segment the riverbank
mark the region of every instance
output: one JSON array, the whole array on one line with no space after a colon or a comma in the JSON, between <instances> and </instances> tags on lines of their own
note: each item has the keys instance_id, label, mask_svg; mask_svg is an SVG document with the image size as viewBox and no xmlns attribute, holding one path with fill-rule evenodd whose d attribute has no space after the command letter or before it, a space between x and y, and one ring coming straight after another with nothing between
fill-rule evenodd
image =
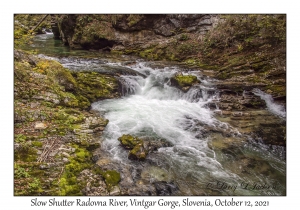
<instances>
[{"instance_id":1,"label":"riverbank","mask_svg":"<svg viewBox=\"0 0 300 210\"><path fill-rule=\"evenodd\" d=\"M99 138L108 121L95 112L88 111L91 103L100 99L118 97L118 84L113 77L101 75L94 73L73 73L61 66L58 62L39 58L15 49L14 56L15 63L14 76L14 104L15 108L14 125L14 157L15 161L14 170L15 195L83 195L110 195L107 185L111 185L109 178L104 177L111 172L103 171L92 162L93 155L92 151L100 146ZM91 184L92 188L85 189Z\"/></svg>"}]
</instances>

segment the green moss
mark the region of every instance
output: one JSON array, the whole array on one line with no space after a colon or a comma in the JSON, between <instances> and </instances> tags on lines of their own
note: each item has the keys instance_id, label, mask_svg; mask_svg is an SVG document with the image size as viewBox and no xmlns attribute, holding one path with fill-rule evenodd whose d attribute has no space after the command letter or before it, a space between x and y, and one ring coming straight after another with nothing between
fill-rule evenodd
<instances>
[{"instance_id":1,"label":"green moss","mask_svg":"<svg viewBox=\"0 0 300 210\"><path fill-rule=\"evenodd\" d=\"M267 90L268 89L272 91L274 93L271 95L282 96L286 96L286 86L282 85L275 85L271 84L273 85L268 85L265 89Z\"/></svg>"},{"instance_id":2,"label":"green moss","mask_svg":"<svg viewBox=\"0 0 300 210\"><path fill-rule=\"evenodd\" d=\"M91 104L89 100L85 97L81 95L77 95L76 93L76 97L78 101L78 107L82 109L86 109L90 107Z\"/></svg>"},{"instance_id":3,"label":"green moss","mask_svg":"<svg viewBox=\"0 0 300 210\"><path fill-rule=\"evenodd\" d=\"M179 75L175 75L174 79L181 88L182 86L182 88L187 86L191 86L196 83L199 82L196 76L192 75L181 75L177 74Z\"/></svg>"},{"instance_id":4,"label":"green moss","mask_svg":"<svg viewBox=\"0 0 300 210\"><path fill-rule=\"evenodd\" d=\"M102 175L104 177L106 185L107 185L109 191L110 191L112 187L117 185L120 181L121 179L120 175L117 171L111 170L107 170L109 171L105 171Z\"/></svg>"},{"instance_id":5,"label":"green moss","mask_svg":"<svg viewBox=\"0 0 300 210\"><path fill-rule=\"evenodd\" d=\"M78 148L77 150L76 148L75 155L76 153L76 157L75 159L79 162L84 162L85 160L89 160L91 158L91 154L88 150L80 148Z\"/></svg>"},{"instance_id":6,"label":"green moss","mask_svg":"<svg viewBox=\"0 0 300 210\"><path fill-rule=\"evenodd\" d=\"M161 49L156 49L156 47L154 46L152 46L148 49L146 49L139 52L139 56L140 56L147 59L152 60L158 60L162 57L159 55L163 53Z\"/></svg>"},{"instance_id":7,"label":"green moss","mask_svg":"<svg viewBox=\"0 0 300 210\"><path fill-rule=\"evenodd\" d=\"M126 134L123 135L117 139L121 142L122 146L123 146L128 149L132 149L138 144L142 142L143 141L139 139L139 138L131 136L132 135L124 135Z\"/></svg>"},{"instance_id":8,"label":"green moss","mask_svg":"<svg viewBox=\"0 0 300 210\"><path fill-rule=\"evenodd\" d=\"M31 144L36 147L42 147L43 145L43 143L39 141L32 141Z\"/></svg>"},{"instance_id":9,"label":"green moss","mask_svg":"<svg viewBox=\"0 0 300 210\"><path fill-rule=\"evenodd\" d=\"M20 143L25 142L27 138L27 136L22 134L16 134L14 138L15 140L15 142Z\"/></svg>"},{"instance_id":10,"label":"green moss","mask_svg":"<svg viewBox=\"0 0 300 210\"><path fill-rule=\"evenodd\" d=\"M55 72L55 76L58 81L60 85L64 86L66 90L72 90L76 89L77 84L75 80L71 74L70 71L69 71L65 69L62 68L60 69L59 70Z\"/></svg>"},{"instance_id":11,"label":"green moss","mask_svg":"<svg viewBox=\"0 0 300 210\"><path fill-rule=\"evenodd\" d=\"M75 148L76 148L74 158L72 155L69 159L69 163L65 166L65 168L64 172L60 180L59 186L60 190L60 195L71 195L75 196L78 195L82 195L82 194L81 190L85 183L81 183L77 181L77 177L82 170L86 169L90 169L92 166L91 158L92 154L87 150L75 144L71 145Z\"/></svg>"},{"instance_id":12,"label":"green moss","mask_svg":"<svg viewBox=\"0 0 300 210\"><path fill-rule=\"evenodd\" d=\"M14 155L15 161L19 161L18 160L26 162L33 162L37 161L37 150L26 144L22 144L18 150L14 152Z\"/></svg>"},{"instance_id":13,"label":"green moss","mask_svg":"<svg viewBox=\"0 0 300 210\"><path fill-rule=\"evenodd\" d=\"M55 113L54 113L52 122L56 124L56 129L55 133L59 134L60 135L65 135L66 133L67 132L72 131L79 128L79 124L83 122L85 120L85 116L81 113L74 109L64 108L58 108Z\"/></svg>"},{"instance_id":14,"label":"green moss","mask_svg":"<svg viewBox=\"0 0 300 210\"><path fill-rule=\"evenodd\" d=\"M14 171L14 177L17 178L28 178L30 176L28 172L27 172L25 168L21 167L17 164L15 164Z\"/></svg>"},{"instance_id":15,"label":"green moss","mask_svg":"<svg viewBox=\"0 0 300 210\"><path fill-rule=\"evenodd\" d=\"M256 71L259 72L265 72L271 69L272 69L272 67L268 61L262 61L260 62L259 62L251 64L251 68Z\"/></svg>"},{"instance_id":16,"label":"green moss","mask_svg":"<svg viewBox=\"0 0 300 210\"><path fill-rule=\"evenodd\" d=\"M75 156L71 156L69 159L69 162L65 167L64 173L62 175L59 184L59 195L71 195L75 196L78 195L82 195L81 189L85 186L86 182L79 182L77 179L78 174L85 169L91 169L93 164L92 163L91 158L92 154L87 149L76 144L71 144L73 145L71 146L75 148Z\"/></svg>"},{"instance_id":17,"label":"green moss","mask_svg":"<svg viewBox=\"0 0 300 210\"><path fill-rule=\"evenodd\" d=\"M102 75L96 72L80 72L76 73L73 74L76 74L76 79L78 86L77 93L81 95L89 100L89 102L94 102L99 99L112 98L116 96L118 91L118 83L117 79L111 76Z\"/></svg>"},{"instance_id":18,"label":"green moss","mask_svg":"<svg viewBox=\"0 0 300 210\"><path fill-rule=\"evenodd\" d=\"M141 161L145 160L148 153L148 151L146 151L143 145L143 143L140 143L136 145L129 153L128 158L130 159L137 160L135 159L139 160L143 160Z\"/></svg>"},{"instance_id":19,"label":"green moss","mask_svg":"<svg viewBox=\"0 0 300 210\"><path fill-rule=\"evenodd\" d=\"M82 194L80 190L80 188L76 183L75 181L74 183L72 182L75 178L76 180L76 177L72 177L64 178L64 177L60 179L60 185L59 183L60 189L60 195L64 196L68 195L77 196L83 195Z\"/></svg>"},{"instance_id":20,"label":"green moss","mask_svg":"<svg viewBox=\"0 0 300 210\"><path fill-rule=\"evenodd\" d=\"M19 162L14 164L14 193L16 196L21 195L21 196L28 195L39 195L43 192L42 187L41 176L45 175L42 173L37 169L36 168L36 164L32 163Z\"/></svg>"}]
</instances>

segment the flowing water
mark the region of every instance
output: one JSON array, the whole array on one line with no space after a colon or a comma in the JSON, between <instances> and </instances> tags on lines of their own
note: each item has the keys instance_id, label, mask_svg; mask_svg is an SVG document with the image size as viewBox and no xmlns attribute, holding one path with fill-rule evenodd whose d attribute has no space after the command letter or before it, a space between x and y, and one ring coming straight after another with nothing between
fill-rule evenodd
<instances>
[{"instance_id":1,"label":"flowing water","mask_svg":"<svg viewBox=\"0 0 300 210\"><path fill-rule=\"evenodd\" d=\"M108 67L115 68L127 68L139 73L123 75L118 78L122 85L122 97L117 99L111 99L99 101L92 104L92 109L99 111L109 122L101 139L100 162L109 159L109 167L120 170L122 179L119 186L136 192L130 194L147 194L155 185L157 193L158 183L163 184L166 190L159 193L163 195L286 195L286 160L268 146L252 141L250 137L242 134L235 128L224 122L219 121L215 116L215 112L209 109L207 104L218 99L218 90L214 88L214 80L202 74L201 70L193 70L183 69L177 66L164 64L157 65L153 62L146 62L135 58L121 57L117 60L94 52L80 51L72 51L55 41L48 35L41 35L34 43L31 49L36 49L40 56L57 60L72 70L87 70L100 71ZM152 141L158 141L165 140L171 144L167 147L162 147L148 155L145 162L134 161L128 159L128 151L121 147L118 138L124 134L128 134ZM178 72L197 76L201 83L185 93L170 85L170 78ZM265 99L270 111L284 118L286 112L277 106L272 99L261 91L255 89L254 93ZM88 55L94 58L85 58L81 55ZM131 59L130 65L124 61ZM276 147L281 152L285 149Z\"/></svg>"}]
</instances>

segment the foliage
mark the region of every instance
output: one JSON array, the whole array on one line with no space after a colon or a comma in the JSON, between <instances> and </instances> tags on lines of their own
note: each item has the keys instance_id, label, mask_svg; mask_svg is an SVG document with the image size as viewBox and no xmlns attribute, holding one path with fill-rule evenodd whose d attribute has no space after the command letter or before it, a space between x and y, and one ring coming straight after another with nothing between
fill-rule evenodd
<instances>
[{"instance_id":1,"label":"foliage","mask_svg":"<svg viewBox=\"0 0 300 210\"><path fill-rule=\"evenodd\" d=\"M27 178L30 176L29 173L25 170L26 169L19 166L20 165L15 164L14 175L16 178Z\"/></svg>"},{"instance_id":2,"label":"foliage","mask_svg":"<svg viewBox=\"0 0 300 210\"><path fill-rule=\"evenodd\" d=\"M31 33L32 31L27 30L24 28L18 25L15 25L14 32L14 46L15 48L19 48L25 45L27 45L31 43L31 38L32 40L33 36Z\"/></svg>"},{"instance_id":3,"label":"foliage","mask_svg":"<svg viewBox=\"0 0 300 210\"><path fill-rule=\"evenodd\" d=\"M38 22L42 19L44 15L30 14L18 14L14 16L14 47L16 48L20 48L20 47L31 43L31 39L33 38L33 34L36 33L42 33L43 28L44 29L50 29L51 27L51 20L49 15L38 27L35 31L30 30L39 23Z\"/></svg>"},{"instance_id":4,"label":"foliage","mask_svg":"<svg viewBox=\"0 0 300 210\"><path fill-rule=\"evenodd\" d=\"M15 137L15 142L20 143L25 142L27 138L26 135L20 134L16 134Z\"/></svg>"},{"instance_id":5,"label":"foliage","mask_svg":"<svg viewBox=\"0 0 300 210\"><path fill-rule=\"evenodd\" d=\"M14 191L15 195L38 195L42 192L42 188L40 179L32 176L30 173L33 170L29 168L31 167L22 167L20 164L16 163L15 162L14 169Z\"/></svg>"}]
</instances>

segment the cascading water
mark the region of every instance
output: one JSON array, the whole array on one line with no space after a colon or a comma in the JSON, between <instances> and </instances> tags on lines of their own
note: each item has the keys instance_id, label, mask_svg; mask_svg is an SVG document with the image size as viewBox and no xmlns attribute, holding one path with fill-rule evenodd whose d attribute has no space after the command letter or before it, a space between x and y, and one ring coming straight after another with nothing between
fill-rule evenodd
<instances>
[{"instance_id":1,"label":"cascading water","mask_svg":"<svg viewBox=\"0 0 300 210\"><path fill-rule=\"evenodd\" d=\"M258 89L254 89L253 92L255 95L259 96L264 100L265 100L267 106L269 111L283 118L287 117L286 116L286 113L285 108L281 105L274 103L272 96Z\"/></svg>"},{"instance_id":2,"label":"cascading water","mask_svg":"<svg viewBox=\"0 0 300 210\"><path fill-rule=\"evenodd\" d=\"M128 66L108 59L104 53L100 55L94 52L82 51L73 51L53 39L51 34L39 35L27 50L36 50L44 58L57 60L65 67L75 71L79 70L92 71L109 74L116 75L122 85L122 97L117 99L107 99L92 104L92 109L97 110L107 118L109 122L103 133L99 156L99 161L105 169L117 169L121 174L120 187L128 191L129 195L234 195L286 195L286 168L285 159L272 152L269 146L260 143L252 142L250 137L239 133L236 129L217 119L213 111L208 108L210 104L218 100L217 91L213 86L214 81L202 75L200 71L192 71L188 73L197 76L202 83L191 88L188 92L184 93L170 84L170 78L178 72L186 72L176 67L167 67L155 68L146 62L129 60L135 65ZM124 134L128 134L153 141L159 141L163 139L169 143L169 147L162 147L148 155L144 162L128 160L128 151L121 147L118 138ZM254 90L255 94L265 99L270 111L274 110L274 104L269 96ZM280 107L276 106L275 114L285 117L285 113ZM119 60L125 62L128 57L120 57ZM276 148L279 152L286 149L280 147ZM89 58L79 57L88 55Z\"/></svg>"},{"instance_id":3,"label":"cascading water","mask_svg":"<svg viewBox=\"0 0 300 210\"><path fill-rule=\"evenodd\" d=\"M211 127L226 130L233 136L239 136L239 133L225 123L223 123L214 118L214 113L204 106L214 99L215 94L207 94L214 92L209 79L205 80L201 78L200 72L189 72L189 74L195 74L201 81L201 85L191 88L186 94L176 88L171 86L169 81L171 77L181 69L175 68L154 69L149 67L140 62L131 68L147 76L146 78L139 76L121 76L124 96L120 99L106 100L97 102L92 105L92 109L97 110L104 114L109 121L104 134L105 139L102 145L103 150L108 151L114 159L125 165L132 165L134 161L128 160L128 152L121 147L117 139L124 134L130 134L137 137L160 138L165 139L170 142L173 146L160 148L156 153L149 156L148 158L155 165L167 171L169 178L174 181L179 190L179 195L220 194L254 195L258 192L239 187L233 192L229 190L220 189L221 183L226 183L231 190L230 186L236 186L244 182L248 182L250 177L245 178L234 173L228 166L224 167L217 159L217 154L209 146L209 135L203 135L206 131L207 127ZM265 178L256 174L257 177L250 181L257 182L266 183ZM215 183L214 190L206 189L207 184L212 182ZM279 194L274 190L269 189L264 192L266 194ZM245 151L238 151L234 155L238 157ZM237 148L240 150L244 148Z\"/></svg>"}]
</instances>

